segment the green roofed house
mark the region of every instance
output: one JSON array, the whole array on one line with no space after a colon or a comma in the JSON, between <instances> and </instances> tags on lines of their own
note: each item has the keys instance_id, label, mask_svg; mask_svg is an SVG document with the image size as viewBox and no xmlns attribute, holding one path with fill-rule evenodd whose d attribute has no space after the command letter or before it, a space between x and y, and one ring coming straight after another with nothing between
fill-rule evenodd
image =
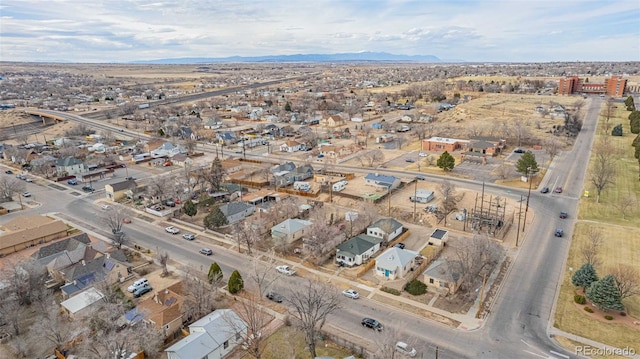
<instances>
[{"instance_id":1,"label":"green roofed house","mask_svg":"<svg viewBox=\"0 0 640 359\"><path fill-rule=\"evenodd\" d=\"M382 239L370 235L360 234L344 242L337 247L336 262L349 266L361 265L365 262L380 250L380 245Z\"/></svg>"}]
</instances>

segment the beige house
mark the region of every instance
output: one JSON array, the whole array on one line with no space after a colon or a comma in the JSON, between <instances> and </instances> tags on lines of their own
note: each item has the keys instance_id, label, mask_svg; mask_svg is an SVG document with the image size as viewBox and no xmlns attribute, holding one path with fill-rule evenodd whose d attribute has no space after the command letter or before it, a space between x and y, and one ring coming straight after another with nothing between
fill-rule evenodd
<instances>
[{"instance_id":1,"label":"beige house","mask_svg":"<svg viewBox=\"0 0 640 359\"><path fill-rule=\"evenodd\" d=\"M345 120L341 117L338 115L333 115L326 118L324 118L320 121L320 125L324 127L327 127L332 128L341 126L345 124Z\"/></svg>"},{"instance_id":2,"label":"beige house","mask_svg":"<svg viewBox=\"0 0 640 359\"><path fill-rule=\"evenodd\" d=\"M425 271L423 274L423 282L429 287L434 289L439 292L443 292L447 294L454 294L460 286L461 280L461 275L453 269L450 263L446 260L442 259L438 259L433 262Z\"/></svg>"},{"instance_id":3,"label":"beige house","mask_svg":"<svg viewBox=\"0 0 640 359\"><path fill-rule=\"evenodd\" d=\"M428 239L428 245L431 245L440 247L445 246L448 239L448 231L436 228L432 233Z\"/></svg>"},{"instance_id":4,"label":"beige house","mask_svg":"<svg viewBox=\"0 0 640 359\"><path fill-rule=\"evenodd\" d=\"M157 329L163 332L164 338L170 338L175 333L179 331L182 325L182 307L185 300L181 294L182 290L182 283L177 283L169 287L155 292L153 296L139 303L135 310L144 318L143 321L152 325Z\"/></svg>"},{"instance_id":5,"label":"beige house","mask_svg":"<svg viewBox=\"0 0 640 359\"><path fill-rule=\"evenodd\" d=\"M21 216L10 221L0 227L0 254L5 255L44 243L68 236L68 227L64 222L45 216Z\"/></svg>"},{"instance_id":6,"label":"beige house","mask_svg":"<svg viewBox=\"0 0 640 359\"><path fill-rule=\"evenodd\" d=\"M307 233L306 231L312 224L312 222L305 220L297 219L288 219L278 224L271 228L271 235L274 240L279 241L283 241L287 243L291 243L303 237Z\"/></svg>"},{"instance_id":7,"label":"beige house","mask_svg":"<svg viewBox=\"0 0 640 359\"><path fill-rule=\"evenodd\" d=\"M105 185L105 194L108 199L115 202L121 199L126 197L127 191L131 190L137 187L135 180L126 180L121 182L110 184Z\"/></svg>"}]
</instances>

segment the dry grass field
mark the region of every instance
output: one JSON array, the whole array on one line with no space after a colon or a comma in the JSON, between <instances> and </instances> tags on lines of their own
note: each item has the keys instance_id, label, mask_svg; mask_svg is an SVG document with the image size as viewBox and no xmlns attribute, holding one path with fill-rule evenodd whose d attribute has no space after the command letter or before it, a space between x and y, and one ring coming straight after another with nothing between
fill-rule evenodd
<instances>
[{"instance_id":1,"label":"dry grass field","mask_svg":"<svg viewBox=\"0 0 640 359\"><path fill-rule=\"evenodd\" d=\"M620 199L631 196L637 203L640 199L640 183L638 179L638 162L633 156L631 144L635 135L629 133L628 112L620 108L611 123L622 123L626 135L622 137L609 137L613 142L613 147L621 150L616 162L617 172L615 184L606 189L601 196L600 203L596 203L596 197L582 198L579 207L579 220L575 229L567 262L567 273L563 281L558 301L554 325L562 330L610 345L620 347L632 346L640 352L640 325L635 328L626 325L594 320L586 315L573 303L574 287L570 281L569 267L577 269L584 263L579 249L587 240L586 232L592 227L601 231L604 237L603 244L598 254L602 264L596 268L600 277L606 275L612 266L619 263L635 266L640 272L639 260L640 256L640 220L637 216L637 205L633 206L632 212L625 220L616 206ZM630 315L640 321L640 297L627 298L623 303ZM586 190L593 192L587 176ZM601 132L596 137L597 142L599 136L610 136Z\"/></svg>"}]
</instances>

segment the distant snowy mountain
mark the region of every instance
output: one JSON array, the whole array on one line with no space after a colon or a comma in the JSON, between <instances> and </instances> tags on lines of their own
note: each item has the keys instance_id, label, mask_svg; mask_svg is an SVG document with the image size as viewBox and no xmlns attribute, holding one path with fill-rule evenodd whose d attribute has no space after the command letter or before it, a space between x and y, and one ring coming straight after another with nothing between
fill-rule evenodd
<instances>
[{"instance_id":1,"label":"distant snowy mountain","mask_svg":"<svg viewBox=\"0 0 640 359\"><path fill-rule=\"evenodd\" d=\"M427 63L442 62L438 57L431 55L399 55L382 52L359 52L358 53L314 54L278 55L249 57L238 56L215 58L177 58L135 61L131 63L142 64L184 64L207 63L249 62L271 62L275 63L288 62L418 62Z\"/></svg>"}]
</instances>

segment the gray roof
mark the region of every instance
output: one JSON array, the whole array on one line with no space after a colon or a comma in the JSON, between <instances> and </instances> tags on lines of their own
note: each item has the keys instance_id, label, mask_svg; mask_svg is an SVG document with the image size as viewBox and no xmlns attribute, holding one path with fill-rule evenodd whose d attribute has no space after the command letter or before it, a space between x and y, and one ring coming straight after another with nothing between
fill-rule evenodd
<instances>
[{"instance_id":1,"label":"gray roof","mask_svg":"<svg viewBox=\"0 0 640 359\"><path fill-rule=\"evenodd\" d=\"M447 235L448 231L439 229L435 229L431 235L430 238L442 239Z\"/></svg>"},{"instance_id":2,"label":"gray roof","mask_svg":"<svg viewBox=\"0 0 640 359\"><path fill-rule=\"evenodd\" d=\"M63 159L58 159L56 162L56 166L63 167L71 166L80 164L84 163L82 161L74 157L67 157Z\"/></svg>"},{"instance_id":3,"label":"gray roof","mask_svg":"<svg viewBox=\"0 0 640 359\"><path fill-rule=\"evenodd\" d=\"M276 231L282 233L290 234L298 232L298 231L311 225L313 223L307 220L293 219L288 219L272 227L272 231Z\"/></svg>"},{"instance_id":4,"label":"gray roof","mask_svg":"<svg viewBox=\"0 0 640 359\"><path fill-rule=\"evenodd\" d=\"M404 268L406 264L412 261L418 254L415 252L398 248L399 247L391 247L381 254L376 258L376 266L386 269L390 269L394 270L397 268Z\"/></svg>"},{"instance_id":5,"label":"gray roof","mask_svg":"<svg viewBox=\"0 0 640 359\"><path fill-rule=\"evenodd\" d=\"M375 222L367 228L378 228L382 230L389 230L389 234L394 232L398 229L403 227L402 223L401 223L393 218L382 218Z\"/></svg>"},{"instance_id":6,"label":"gray roof","mask_svg":"<svg viewBox=\"0 0 640 359\"><path fill-rule=\"evenodd\" d=\"M75 235L53 243L40 247L37 251L32 254L31 258L38 260L51 257L52 260L54 256L62 254L66 251L70 251L74 250L81 244L87 245L91 243L91 241L86 233L82 233Z\"/></svg>"},{"instance_id":7,"label":"gray roof","mask_svg":"<svg viewBox=\"0 0 640 359\"><path fill-rule=\"evenodd\" d=\"M112 184L111 185L111 186L115 192L127 189L135 188L137 185L135 181L136 180L127 180L120 182Z\"/></svg>"},{"instance_id":8,"label":"gray roof","mask_svg":"<svg viewBox=\"0 0 640 359\"><path fill-rule=\"evenodd\" d=\"M253 206L243 202L230 202L219 207L223 214L227 217L243 212Z\"/></svg>"},{"instance_id":9,"label":"gray roof","mask_svg":"<svg viewBox=\"0 0 640 359\"><path fill-rule=\"evenodd\" d=\"M337 249L340 253L340 255L344 255L348 257L354 257L357 255L361 255L376 245L382 242L382 239L364 234L360 234L348 240L337 246Z\"/></svg>"},{"instance_id":10,"label":"gray roof","mask_svg":"<svg viewBox=\"0 0 640 359\"><path fill-rule=\"evenodd\" d=\"M460 274L452 269L452 265L447 260L443 259L437 259L427 268L423 274L429 277L447 282L452 283L456 281L460 278Z\"/></svg>"},{"instance_id":11,"label":"gray roof","mask_svg":"<svg viewBox=\"0 0 640 359\"><path fill-rule=\"evenodd\" d=\"M381 175L379 174L370 173L365 176L365 180L367 180L374 181L376 184L389 187L390 186L396 181L396 177L392 176Z\"/></svg>"},{"instance_id":12,"label":"gray roof","mask_svg":"<svg viewBox=\"0 0 640 359\"><path fill-rule=\"evenodd\" d=\"M199 358L203 358L215 350L234 337L236 333L246 332L247 326L245 322L231 309L219 309L209 314L190 325L189 328L191 333L186 337L165 350L165 351L174 353L180 358L184 359Z\"/></svg>"},{"instance_id":13,"label":"gray roof","mask_svg":"<svg viewBox=\"0 0 640 359\"><path fill-rule=\"evenodd\" d=\"M60 303L60 305L64 307L71 313L76 313L98 301L105 297L101 292L93 287L89 289Z\"/></svg>"}]
</instances>

